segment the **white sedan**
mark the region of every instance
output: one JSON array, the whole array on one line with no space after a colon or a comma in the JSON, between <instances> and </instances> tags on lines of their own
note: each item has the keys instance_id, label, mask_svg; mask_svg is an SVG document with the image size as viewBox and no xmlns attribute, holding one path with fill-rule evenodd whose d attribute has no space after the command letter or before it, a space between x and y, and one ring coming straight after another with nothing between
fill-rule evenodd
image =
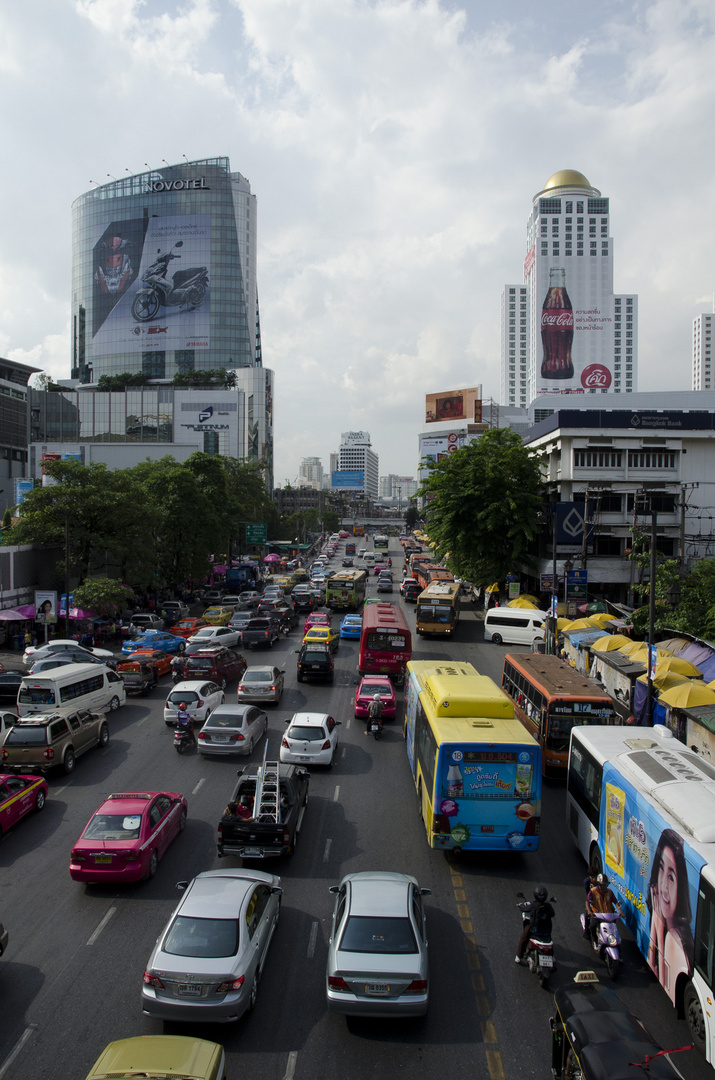
<instances>
[{"instance_id":1,"label":"white sedan","mask_svg":"<svg viewBox=\"0 0 715 1080\"><path fill-rule=\"evenodd\" d=\"M219 645L229 648L234 648L241 644L241 632L229 626L206 626L201 628L189 638L189 645L204 645L208 647Z\"/></svg>"},{"instance_id":2,"label":"white sedan","mask_svg":"<svg viewBox=\"0 0 715 1080\"><path fill-rule=\"evenodd\" d=\"M225 693L216 683L197 680L188 680L177 683L166 699L164 710L164 720L166 725L170 727L176 727L179 706L184 705L197 725L203 725L217 706L225 703Z\"/></svg>"},{"instance_id":3,"label":"white sedan","mask_svg":"<svg viewBox=\"0 0 715 1080\"><path fill-rule=\"evenodd\" d=\"M30 665L36 660L43 659L70 649L87 651L97 658L102 660L114 659L114 654L109 650L93 647L89 648L82 646L75 639L56 639L48 643L36 646L27 646L22 658L23 664Z\"/></svg>"},{"instance_id":4,"label":"white sedan","mask_svg":"<svg viewBox=\"0 0 715 1080\"><path fill-rule=\"evenodd\" d=\"M332 766L337 754L340 722L327 714L311 712L296 712L291 719L286 721L287 730L281 741L280 760L283 763L324 765L328 767Z\"/></svg>"}]
</instances>

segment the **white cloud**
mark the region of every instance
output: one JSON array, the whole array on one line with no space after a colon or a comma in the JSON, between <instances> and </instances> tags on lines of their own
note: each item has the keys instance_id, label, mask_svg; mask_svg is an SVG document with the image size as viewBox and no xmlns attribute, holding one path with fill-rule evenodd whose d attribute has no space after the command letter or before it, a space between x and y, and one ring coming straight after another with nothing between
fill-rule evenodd
<instances>
[{"instance_id":1,"label":"white cloud","mask_svg":"<svg viewBox=\"0 0 715 1080\"><path fill-rule=\"evenodd\" d=\"M531 198L553 172L564 167L578 168L611 199L616 289L640 294L640 388L688 385L690 326L695 312L712 307L713 146L709 135L715 87L715 9L710 0L606 0L597 11L583 0L555 0L547 16L529 0L498 7L448 0L86 0L29 0L0 10L0 91L13 105L0 119L6 163L0 182L5 217L0 245L1 354L46 366L56 378L70 373L71 202L91 185L162 162L229 154L234 168L248 176L259 201L259 290L265 363L276 370L276 479L294 478L303 455L320 455L326 465L343 429L369 429L384 472L415 473L425 391L483 382L485 395L499 393L499 304L502 285L520 279Z\"/></svg>"}]
</instances>

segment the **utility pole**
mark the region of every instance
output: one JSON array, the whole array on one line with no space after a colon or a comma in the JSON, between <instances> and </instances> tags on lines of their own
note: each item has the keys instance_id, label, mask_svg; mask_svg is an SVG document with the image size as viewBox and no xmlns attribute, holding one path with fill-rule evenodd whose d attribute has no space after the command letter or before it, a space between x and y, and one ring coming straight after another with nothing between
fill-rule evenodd
<instances>
[{"instance_id":1,"label":"utility pole","mask_svg":"<svg viewBox=\"0 0 715 1080\"><path fill-rule=\"evenodd\" d=\"M589 533L588 523L589 515L589 490L586 486L584 505L583 530L581 558L582 567L585 569L587 565L588 533Z\"/></svg>"},{"instance_id":2,"label":"utility pole","mask_svg":"<svg viewBox=\"0 0 715 1080\"><path fill-rule=\"evenodd\" d=\"M648 655L647 678L646 720L649 725L653 726L653 669L654 665L652 651L654 647L655 623L656 554L657 532L657 511L654 507L651 494L651 535L650 558L649 609Z\"/></svg>"}]
</instances>

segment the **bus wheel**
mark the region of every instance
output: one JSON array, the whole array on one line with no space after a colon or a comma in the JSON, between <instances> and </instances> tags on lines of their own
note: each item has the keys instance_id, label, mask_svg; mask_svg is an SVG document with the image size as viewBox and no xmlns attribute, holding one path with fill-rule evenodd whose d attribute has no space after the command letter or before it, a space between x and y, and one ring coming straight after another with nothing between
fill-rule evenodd
<instances>
[{"instance_id":1,"label":"bus wheel","mask_svg":"<svg viewBox=\"0 0 715 1080\"><path fill-rule=\"evenodd\" d=\"M600 852L596 843L592 844L590 852L589 865L594 868L597 875L602 873L603 870Z\"/></svg>"},{"instance_id":2,"label":"bus wheel","mask_svg":"<svg viewBox=\"0 0 715 1080\"><path fill-rule=\"evenodd\" d=\"M422 787L420 782L417 792L418 800L418 813L420 820L423 820L422 801Z\"/></svg>"},{"instance_id":3,"label":"bus wheel","mask_svg":"<svg viewBox=\"0 0 715 1080\"><path fill-rule=\"evenodd\" d=\"M706 1029L702 1007L697 993L692 983L688 983L684 996L684 1012L691 1036L696 1047L701 1054L706 1054Z\"/></svg>"}]
</instances>

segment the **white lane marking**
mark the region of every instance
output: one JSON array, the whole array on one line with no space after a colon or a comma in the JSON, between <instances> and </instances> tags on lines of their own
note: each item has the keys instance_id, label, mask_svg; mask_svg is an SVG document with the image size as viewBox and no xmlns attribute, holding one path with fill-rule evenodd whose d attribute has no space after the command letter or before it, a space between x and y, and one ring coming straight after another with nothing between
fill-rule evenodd
<instances>
[{"instance_id":1,"label":"white lane marking","mask_svg":"<svg viewBox=\"0 0 715 1080\"><path fill-rule=\"evenodd\" d=\"M310 935L307 954L307 958L312 959L314 956L318 930L318 921L314 921L312 925Z\"/></svg>"},{"instance_id":2,"label":"white lane marking","mask_svg":"<svg viewBox=\"0 0 715 1080\"><path fill-rule=\"evenodd\" d=\"M323 861L327 862L329 858L332 841L331 839L327 839L326 842L323 857Z\"/></svg>"},{"instance_id":3,"label":"white lane marking","mask_svg":"<svg viewBox=\"0 0 715 1080\"><path fill-rule=\"evenodd\" d=\"M62 794L66 790L69 785L68 784L64 784L56 788L51 788L48 793L48 798L50 794L53 796Z\"/></svg>"},{"instance_id":4,"label":"white lane marking","mask_svg":"<svg viewBox=\"0 0 715 1080\"><path fill-rule=\"evenodd\" d=\"M87 945L93 945L116 911L117 907L111 907L100 922L95 930L87 941Z\"/></svg>"},{"instance_id":5,"label":"white lane marking","mask_svg":"<svg viewBox=\"0 0 715 1080\"><path fill-rule=\"evenodd\" d=\"M34 1024L27 1027L13 1049L0 1068L0 1080L3 1077L30 1037L37 1028Z\"/></svg>"},{"instance_id":6,"label":"white lane marking","mask_svg":"<svg viewBox=\"0 0 715 1080\"><path fill-rule=\"evenodd\" d=\"M146 716L140 719L141 720L136 721L135 726L140 726L144 724L148 718Z\"/></svg>"},{"instance_id":7,"label":"white lane marking","mask_svg":"<svg viewBox=\"0 0 715 1080\"><path fill-rule=\"evenodd\" d=\"M336 785L333 798L333 801L337 802L339 799L340 786Z\"/></svg>"},{"instance_id":8,"label":"white lane marking","mask_svg":"<svg viewBox=\"0 0 715 1080\"><path fill-rule=\"evenodd\" d=\"M205 778L201 778L196 785L192 791L192 795L196 795L201 787L205 782Z\"/></svg>"},{"instance_id":9,"label":"white lane marking","mask_svg":"<svg viewBox=\"0 0 715 1080\"><path fill-rule=\"evenodd\" d=\"M297 1060L297 1052L293 1051L289 1053L287 1062L286 1071L283 1080L293 1080L295 1072Z\"/></svg>"}]
</instances>

